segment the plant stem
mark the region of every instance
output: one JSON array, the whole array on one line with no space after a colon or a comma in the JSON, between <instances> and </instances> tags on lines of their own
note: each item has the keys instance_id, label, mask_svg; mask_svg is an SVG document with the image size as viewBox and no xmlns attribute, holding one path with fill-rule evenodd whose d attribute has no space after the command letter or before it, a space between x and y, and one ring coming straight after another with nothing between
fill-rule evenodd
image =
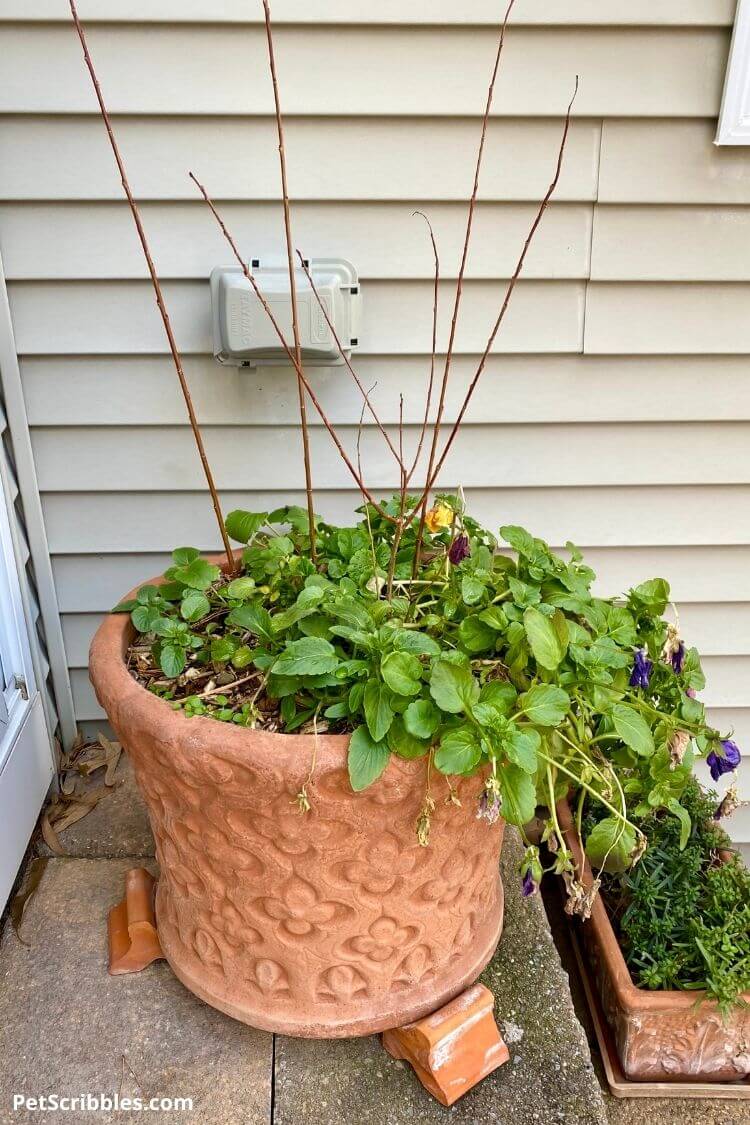
<instances>
[{"instance_id":1,"label":"plant stem","mask_svg":"<svg viewBox=\"0 0 750 1125\"><path fill-rule=\"evenodd\" d=\"M301 376L302 362L298 317L297 294L293 254L290 207L287 179L283 124L275 61L269 1L263 0L269 64L273 88L284 213L284 219L291 301L292 325L302 441L311 556L312 562L316 562L316 534L309 441L304 384Z\"/></svg>"},{"instance_id":2,"label":"plant stem","mask_svg":"<svg viewBox=\"0 0 750 1125\"><path fill-rule=\"evenodd\" d=\"M124 191L136 228L148 269L168 343L186 407L190 424L207 483L230 570L235 572L235 559L225 527L219 497L207 456L179 352L165 304L160 284L138 208L132 193L123 160L114 133L103 95L90 54L74 0L69 0L70 10L81 45L85 62L89 72Z\"/></svg>"}]
</instances>

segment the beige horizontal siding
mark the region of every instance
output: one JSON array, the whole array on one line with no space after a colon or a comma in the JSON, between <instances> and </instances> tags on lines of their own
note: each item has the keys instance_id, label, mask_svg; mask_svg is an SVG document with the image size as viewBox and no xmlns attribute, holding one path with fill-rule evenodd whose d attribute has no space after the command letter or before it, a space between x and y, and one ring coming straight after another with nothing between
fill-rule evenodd
<instances>
[{"instance_id":1,"label":"beige horizontal siding","mask_svg":"<svg viewBox=\"0 0 750 1125\"><path fill-rule=\"evenodd\" d=\"M470 194L478 139L477 118L296 118L286 115L285 126L290 192L295 200L362 201L389 200L466 200ZM117 119L117 132L134 191L140 199L196 201L197 192L187 173L193 169L216 200L278 200L278 156L274 121L269 118L156 118L135 116ZM0 117L0 198L12 200L122 200L122 189L101 121L95 117ZM483 164L481 198L486 201L536 200L544 195L552 175L561 131L560 120L490 120ZM588 201L596 198L600 127L599 121L572 121L556 201Z\"/></svg>"},{"instance_id":2,"label":"beige horizontal siding","mask_svg":"<svg viewBox=\"0 0 750 1125\"><path fill-rule=\"evenodd\" d=\"M593 354L681 354L686 353L725 354L750 352L750 318L747 314L750 300L750 284L727 283L615 283L593 282L587 287L584 350Z\"/></svg>"},{"instance_id":3,"label":"beige horizontal siding","mask_svg":"<svg viewBox=\"0 0 750 1125\"><path fill-rule=\"evenodd\" d=\"M680 604L680 619L686 634L700 647L708 639L714 651L720 644L725 652L750 652L747 624L750 595L750 546L718 547L621 547L602 548L589 546L584 558L598 576L595 591L602 596L617 594L652 577L668 575L673 598ZM126 592L165 570L172 563L169 553L57 554L52 563L60 611L65 614L102 613L114 606ZM502 510L493 514L495 523L506 516Z\"/></svg>"},{"instance_id":4,"label":"beige horizontal siding","mask_svg":"<svg viewBox=\"0 0 750 1125\"><path fill-rule=\"evenodd\" d=\"M541 487L553 481L555 487L630 485L750 485L750 458L746 457L748 430L746 423L700 423L503 425L474 423L462 429L445 462L443 477L469 488L481 487L488 481L512 481L515 487ZM91 432L74 427L34 429L32 440L40 487L44 492L100 491L199 490L205 481L188 425L180 427L115 427ZM261 478L272 471L275 488L292 490L299 480L298 457L278 458L279 445L290 452L302 449L299 427L203 427L203 437L218 488L240 490L250 474ZM381 433L372 424L360 432L355 425L338 427L341 442L354 463L359 432L362 462L367 466L370 488L398 491L399 468ZM324 428L316 427L310 434L311 459L318 479L332 489L346 489L352 478ZM420 427L404 426L403 443L408 462L417 450ZM417 479L426 471L427 450L424 444ZM398 431L392 427L390 436L394 447L398 441ZM627 449L626 458L612 455L617 449ZM691 456L682 455L687 444Z\"/></svg>"},{"instance_id":5,"label":"beige horizontal siding","mask_svg":"<svg viewBox=\"0 0 750 1125\"><path fill-rule=\"evenodd\" d=\"M560 548L572 538L599 575L596 591L608 595L659 573L671 581L684 635L704 652L713 721L750 745L750 152L713 145L734 0L574 1L554 8L541 0L518 0L503 58L487 145L446 419L452 422L500 304L531 218L553 172L564 110L576 73L581 82L558 192L545 219L441 484L466 487L469 506L490 527L519 522ZM79 719L95 728L103 721L84 672L88 640L102 614L129 588L165 568L176 543L214 549L219 540L143 264L65 5L52 0L6 0L0 15L0 232L42 500ZM415 443L429 371L433 258L419 208L430 215L441 250L440 349L444 347L499 8L492 0L414 2L339 0L313 7L302 0L274 0L296 242L311 256L348 256L363 278L364 322L357 365L388 427L395 427L402 393L407 444ZM225 507L269 508L301 499L295 379L284 368L223 369L212 360L207 277L214 265L233 263L186 173L191 168L205 181L249 258L281 253L276 142L260 6L233 0L79 0L94 56L152 244ZM312 419L317 509L330 520L349 521L358 499L316 416ZM342 367L310 371L316 391L353 453L361 399ZM380 438L368 419L361 437L368 481L381 492L396 482Z\"/></svg>"},{"instance_id":6,"label":"beige horizontal siding","mask_svg":"<svg viewBox=\"0 0 750 1125\"><path fill-rule=\"evenodd\" d=\"M8 205L0 208L4 271L8 280L148 278L147 268L126 202L114 204ZM299 203L294 213L294 242L309 258L329 256L334 242L340 255L355 263L361 279L433 279L434 259L425 219L414 213L414 203ZM205 279L217 261L227 257L226 244L203 201L187 204L146 204L141 212L161 279ZM541 236L529 251L524 270L525 278L550 279L586 278L589 274L592 204L555 204L545 213ZM536 204L480 204L475 212L475 245L466 276L481 279L511 276L538 208ZM279 254L278 233L284 215L278 203L225 203L220 211L237 244L260 261ZM442 277L451 278L457 274L466 225L465 205L432 203L428 213L439 247Z\"/></svg>"},{"instance_id":7,"label":"beige horizontal siding","mask_svg":"<svg viewBox=\"0 0 750 1125\"><path fill-rule=\"evenodd\" d=\"M712 207L624 206L597 206L590 278L603 281L750 281L750 207Z\"/></svg>"},{"instance_id":8,"label":"beige horizontal siding","mask_svg":"<svg viewBox=\"0 0 750 1125\"><path fill-rule=\"evenodd\" d=\"M114 282L38 283L15 282L8 286L18 348L22 354L158 353L168 350L150 282ZM523 281L519 283L496 343L496 351L572 352L581 350L585 283L572 281ZM360 351L381 354L423 354L430 349L433 301L433 282L368 282L363 289L365 304ZM187 353L205 353L211 350L209 290L206 282L168 282L162 287L178 344ZM502 304L505 287L495 282L469 281L464 287L468 312L456 334L456 352L478 353L486 346L488 332ZM441 326L437 347L446 348L449 324L446 319ZM441 305L450 299L453 291L447 282L441 284ZM229 258L216 255L221 264L228 264Z\"/></svg>"},{"instance_id":9,"label":"beige horizontal siding","mask_svg":"<svg viewBox=\"0 0 750 1125\"><path fill-rule=\"evenodd\" d=\"M381 0L376 5L370 0L328 0L311 11L310 0L274 0L272 11L274 23L437 25L497 24L501 11L496 0L464 0L459 6L452 0ZM733 0L636 0L624 6L621 0L573 0L550 11L549 0L523 0L511 14L510 25L543 24L684 25L730 26L734 12ZM245 0L213 0L209 8L203 0L97 0L81 0L77 6L82 20L100 22L236 23L245 25L262 23L262 8ZM38 0L30 7L28 0L4 0L0 21L33 20L64 23L71 19L60 0Z\"/></svg>"},{"instance_id":10,"label":"beige horizontal siding","mask_svg":"<svg viewBox=\"0 0 750 1125\"><path fill-rule=\"evenodd\" d=\"M499 73L493 112L497 115L547 116L564 112L578 74L581 90L574 110L577 115L661 116L690 117L714 115L718 110L730 37L726 29L610 29L540 27L514 29ZM450 65L446 65L444 29L340 28L313 27L277 29L277 54L286 112L297 115L339 115L344 98L348 115L477 115L483 106L496 40L494 28L451 28ZM264 28L252 25L239 34L234 28L206 24L199 31L180 25L151 27L121 24L89 31L89 46L105 79L108 104L114 114L266 114L273 111ZM0 26L0 52L4 60L0 113L97 113L95 97L81 62L79 45L68 27L46 24ZM29 82L29 66L39 74L44 69L45 81Z\"/></svg>"},{"instance_id":11,"label":"beige horizontal siding","mask_svg":"<svg viewBox=\"0 0 750 1125\"><path fill-rule=\"evenodd\" d=\"M467 500L475 517L493 528L502 523L521 523L551 543L562 545L569 539L581 546L750 546L750 487L742 485L722 486L638 486L562 488L506 488L495 485L480 489L467 489ZM51 492L44 494L43 501L51 553L163 552L186 542L202 549L217 549L219 539L210 502L204 493L148 491L139 493ZM223 509L244 508L269 511L288 503L299 504L304 496L299 490L282 492L269 489L277 465L265 466L257 478L258 489L222 493ZM332 522L349 522L358 499L353 491L317 489L315 510ZM445 475L442 488L456 487L459 482Z\"/></svg>"},{"instance_id":12,"label":"beige horizontal siding","mask_svg":"<svg viewBox=\"0 0 750 1125\"><path fill-rule=\"evenodd\" d=\"M601 203L636 203L691 204L706 203L717 204L750 203L750 165L745 147L714 146L716 131L715 114L711 114L712 121L682 121L673 119L656 121L605 120L602 125L601 168L597 196Z\"/></svg>"},{"instance_id":13,"label":"beige horizontal siding","mask_svg":"<svg viewBox=\"0 0 750 1125\"><path fill-rule=\"evenodd\" d=\"M745 356L664 356L510 355L491 355L467 412L467 422L494 423L692 421L750 421L750 364ZM26 357L21 364L27 410L31 426L184 425L185 407L170 356L83 356ZM296 379L292 371L282 368L239 369L219 366L210 355L185 357L185 371L202 424L236 426L239 418L254 426L295 425L298 419ZM404 392L404 422L412 425L422 423L430 357L412 356L358 356L356 368L382 421L393 425L399 421L399 392ZM310 378L322 406L333 423L346 424L359 417L363 398L344 367L310 369ZM452 360L444 417L447 423L454 421L480 357L465 355ZM438 356L437 371L442 372L444 356ZM314 411L310 423L322 424Z\"/></svg>"}]
</instances>

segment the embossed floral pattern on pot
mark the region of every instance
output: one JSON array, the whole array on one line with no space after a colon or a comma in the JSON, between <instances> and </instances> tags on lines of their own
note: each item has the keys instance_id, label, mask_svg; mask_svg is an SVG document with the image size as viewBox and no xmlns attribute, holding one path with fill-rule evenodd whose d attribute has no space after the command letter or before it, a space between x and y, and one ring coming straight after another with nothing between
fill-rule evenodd
<instances>
[{"instance_id":1,"label":"embossed floral pattern on pot","mask_svg":"<svg viewBox=\"0 0 750 1125\"><path fill-rule=\"evenodd\" d=\"M388 961L401 950L416 940L420 932L419 928L411 925L401 926L394 918L382 916L371 923L366 933L352 937L342 947L345 956L360 957L376 963Z\"/></svg>"},{"instance_id":2,"label":"embossed floral pattern on pot","mask_svg":"<svg viewBox=\"0 0 750 1125\"><path fill-rule=\"evenodd\" d=\"M292 877L284 885L278 898L260 898L255 901L255 907L258 912L277 923L277 930L287 939L298 941L323 930L329 930L335 927L351 914L350 908L340 902L324 900L313 885L298 877Z\"/></svg>"}]
</instances>

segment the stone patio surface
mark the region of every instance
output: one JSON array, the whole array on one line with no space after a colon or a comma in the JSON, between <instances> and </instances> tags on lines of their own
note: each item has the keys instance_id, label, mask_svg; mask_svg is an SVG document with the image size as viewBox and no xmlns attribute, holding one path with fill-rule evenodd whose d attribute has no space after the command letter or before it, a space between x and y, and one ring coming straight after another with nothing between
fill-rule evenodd
<instances>
[{"instance_id":1,"label":"stone patio surface","mask_svg":"<svg viewBox=\"0 0 750 1125\"><path fill-rule=\"evenodd\" d=\"M376 1037L327 1041L300 1040L255 1031L211 1009L189 994L162 961L133 976L109 977L106 962L106 912L121 896L127 868L143 865L156 872L149 826L128 765L120 766L121 787L61 837L70 857L50 858L39 889L27 907L19 941L7 920L0 941L0 1122L143 1122L143 1113L43 1113L12 1110L13 1094L110 1095L193 1098L193 1110L176 1116L206 1125L308 1125L433 1123L533 1125L550 1122L591 1125L701 1121L705 1125L750 1125L748 1103L671 1101L623 1102L603 1095L591 1059L575 979L562 938L563 968L540 897L523 902L516 871L521 849L516 833L508 833L503 859L507 919L498 951L482 978L495 995L497 1018L510 1049L511 1060L448 1110L422 1089L407 1064L390 1059ZM557 929L559 922L553 902L550 910Z\"/></svg>"}]
</instances>

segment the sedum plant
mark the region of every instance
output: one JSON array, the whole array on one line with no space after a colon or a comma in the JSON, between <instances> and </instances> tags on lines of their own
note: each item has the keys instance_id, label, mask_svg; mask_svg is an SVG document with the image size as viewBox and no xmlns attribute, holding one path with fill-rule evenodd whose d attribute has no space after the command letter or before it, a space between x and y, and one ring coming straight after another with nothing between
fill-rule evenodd
<instances>
[{"instance_id":1,"label":"sedum plant","mask_svg":"<svg viewBox=\"0 0 750 1125\"><path fill-rule=\"evenodd\" d=\"M420 843L428 843L434 789L455 800L454 779L479 772L486 779L477 814L492 823L500 816L523 830L541 804L553 810L543 836L554 852L554 870L566 876L574 908L585 914L591 905L562 841L554 810L556 801L574 789L580 827L586 797L597 800L605 814L584 833L587 853L594 866L616 873L634 864L647 845L640 819L657 809L674 820L682 847L691 835L691 816L682 798L695 756L708 756L714 770L732 770L740 757L733 743L709 726L695 693L705 685L697 651L685 647L674 625L664 619L670 590L663 578L644 582L620 599L604 599L592 594L593 572L570 543L565 559L519 526L502 526L497 537L467 515L460 497L445 495L427 512L422 538L413 522L398 538L387 516L405 503L400 495L381 505L386 515L366 503L357 526L336 527L316 519L317 560L311 561L306 510L289 507L270 513L230 512L226 532L243 546L240 573L227 574L192 548L178 549L161 585L143 586L133 602L123 604L140 635L130 651L131 668L144 685L186 714L284 731L351 732L347 763L353 790L364 790L382 774L391 756L425 760L425 801L417 827ZM521 874L527 894L535 890L542 873L538 849L528 843Z\"/></svg>"}]
</instances>

